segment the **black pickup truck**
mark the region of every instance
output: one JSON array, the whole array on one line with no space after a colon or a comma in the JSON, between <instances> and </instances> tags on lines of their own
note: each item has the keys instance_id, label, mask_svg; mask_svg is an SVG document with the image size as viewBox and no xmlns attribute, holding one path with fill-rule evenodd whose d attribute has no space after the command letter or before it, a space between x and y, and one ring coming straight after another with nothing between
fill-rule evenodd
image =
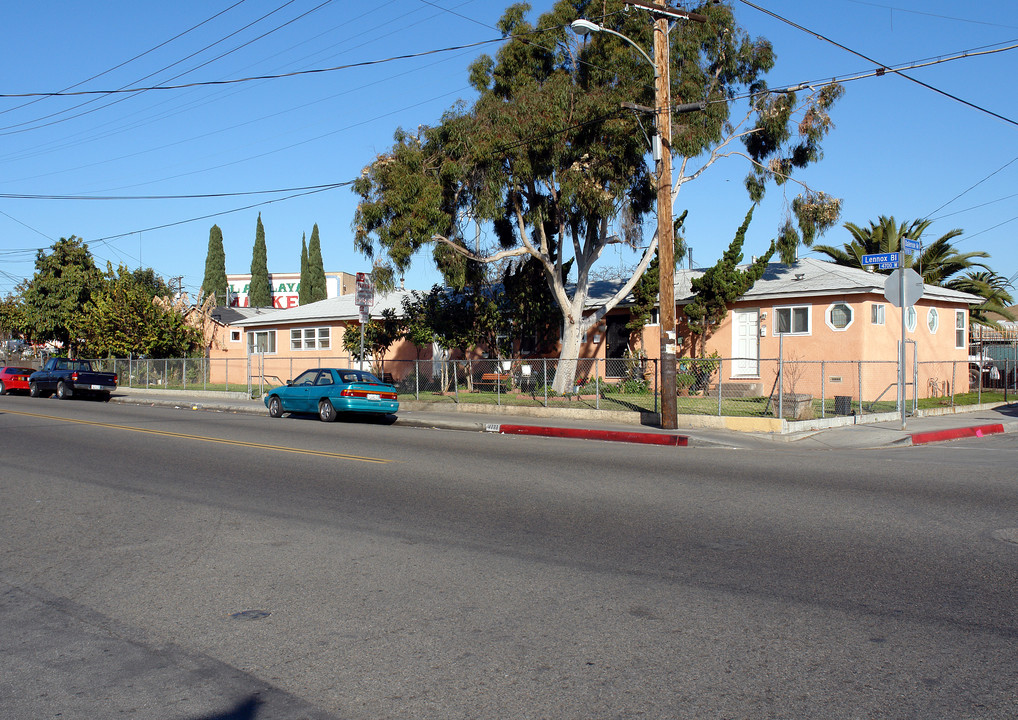
<instances>
[{"instance_id":1,"label":"black pickup truck","mask_svg":"<svg viewBox=\"0 0 1018 720\"><path fill-rule=\"evenodd\" d=\"M117 386L118 378L115 373L96 372L90 361L65 358L50 358L42 368L29 376L29 394L33 397L47 397L55 392L59 399L68 399L74 396L92 396L107 401Z\"/></svg>"}]
</instances>

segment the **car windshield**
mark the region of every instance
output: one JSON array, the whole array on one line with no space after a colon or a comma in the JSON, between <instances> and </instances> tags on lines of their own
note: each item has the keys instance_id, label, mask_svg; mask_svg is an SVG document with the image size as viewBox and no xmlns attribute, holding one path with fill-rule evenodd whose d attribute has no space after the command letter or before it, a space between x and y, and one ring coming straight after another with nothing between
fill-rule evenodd
<instances>
[{"instance_id":1,"label":"car windshield","mask_svg":"<svg viewBox=\"0 0 1018 720\"><path fill-rule=\"evenodd\" d=\"M374 384L381 384L381 381L376 377L370 373L361 371L342 371L340 374L342 382L347 383L354 383L356 382Z\"/></svg>"}]
</instances>

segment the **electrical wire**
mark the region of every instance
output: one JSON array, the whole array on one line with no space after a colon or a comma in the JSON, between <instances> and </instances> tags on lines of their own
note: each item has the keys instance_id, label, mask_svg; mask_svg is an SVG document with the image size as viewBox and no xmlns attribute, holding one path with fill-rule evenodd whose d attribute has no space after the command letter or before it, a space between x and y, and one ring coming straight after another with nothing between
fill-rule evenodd
<instances>
[{"instance_id":1,"label":"electrical wire","mask_svg":"<svg viewBox=\"0 0 1018 720\"><path fill-rule=\"evenodd\" d=\"M75 115L50 122L19 130L13 130L25 125L62 114L97 101L91 100L47 116L5 127L0 128L0 135L16 134L50 126L92 113L119 103L123 99L119 99L104 105ZM135 81L137 83L152 77L194 57L240 33L283 9L297 0L287 0L287 2L237 30L194 52ZM143 93L146 89L129 90L124 86L113 93L109 92L99 92L77 91L62 93L41 93L24 95L20 97L49 97L83 95L102 95L106 96L117 93ZM174 79L193 71L193 68L178 75Z\"/></svg>"},{"instance_id":2,"label":"electrical wire","mask_svg":"<svg viewBox=\"0 0 1018 720\"><path fill-rule=\"evenodd\" d=\"M903 78L973 109L989 115L1012 125L1018 126L1018 121L995 112L940 89L902 72L893 70L887 66L867 56L817 32L813 31L786 18L747 0L738 0L742 3L790 26L874 64L878 66L878 74L881 69L885 72L890 71Z\"/></svg>"}]
</instances>

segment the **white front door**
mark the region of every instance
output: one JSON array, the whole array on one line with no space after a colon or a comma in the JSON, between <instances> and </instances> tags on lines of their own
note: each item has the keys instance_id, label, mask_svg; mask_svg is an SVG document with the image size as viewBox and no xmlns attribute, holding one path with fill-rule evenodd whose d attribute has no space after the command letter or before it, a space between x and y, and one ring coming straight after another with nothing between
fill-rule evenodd
<instances>
[{"instance_id":1,"label":"white front door","mask_svg":"<svg viewBox=\"0 0 1018 720\"><path fill-rule=\"evenodd\" d=\"M734 353L732 377L759 377L759 309L751 310L733 310L733 341L732 345Z\"/></svg>"}]
</instances>

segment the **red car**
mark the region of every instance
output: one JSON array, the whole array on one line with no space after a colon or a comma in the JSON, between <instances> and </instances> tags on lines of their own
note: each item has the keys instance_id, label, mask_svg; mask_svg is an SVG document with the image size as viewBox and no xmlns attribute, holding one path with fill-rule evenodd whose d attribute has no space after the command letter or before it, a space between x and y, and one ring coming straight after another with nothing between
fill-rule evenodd
<instances>
[{"instance_id":1,"label":"red car","mask_svg":"<svg viewBox=\"0 0 1018 720\"><path fill-rule=\"evenodd\" d=\"M21 391L28 392L29 388L29 377L35 370L31 368L8 366L0 368L0 395L6 394L12 391Z\"/></svg>"}]
</instances>

